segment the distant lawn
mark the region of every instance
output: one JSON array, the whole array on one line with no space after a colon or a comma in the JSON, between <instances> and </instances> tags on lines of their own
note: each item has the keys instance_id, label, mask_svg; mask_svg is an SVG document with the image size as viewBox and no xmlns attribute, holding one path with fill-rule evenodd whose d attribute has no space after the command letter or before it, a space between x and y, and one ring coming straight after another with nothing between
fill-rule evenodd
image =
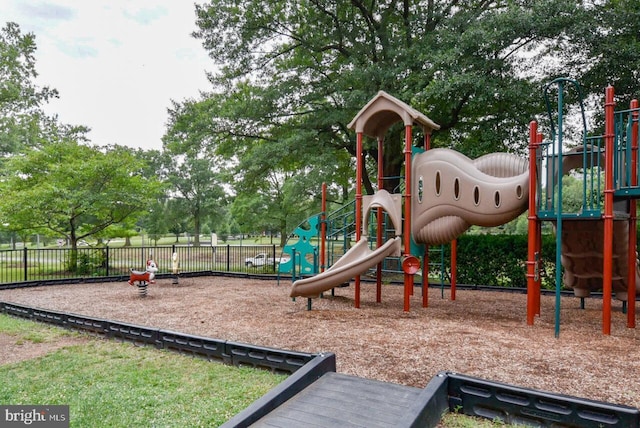
<instances>
[{"instance_id":1,"label":"distant lawn","mask_svg":"<svg viewBox=\"0 0 640 428\"><path fill-rule=\"evenodd\" d=\"M286 378L282 375L276 375L263 370L234 367L147 347L137 347L130 344L92 338L87 344L66 347L38 358L14 364L0 366L0 403L8 404L70 405L71 426L76 427L211 427L221 425ZM60 328L50 327L0 314L0 332L15 337L16 343L27 341L50 341L61 335L74 334Z\"/></svg>"}]
</instances>

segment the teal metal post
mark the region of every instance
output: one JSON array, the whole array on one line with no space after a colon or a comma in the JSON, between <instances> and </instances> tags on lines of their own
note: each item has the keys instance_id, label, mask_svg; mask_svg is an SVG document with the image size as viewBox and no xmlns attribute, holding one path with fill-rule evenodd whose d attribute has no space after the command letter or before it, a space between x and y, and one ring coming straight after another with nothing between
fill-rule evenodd
<instances>
[{"instance_id":1,"label":"teal metal post","mask_svg":"<svg viewBox=\"0 0 640 428\"><path fill-rule=\"evenodd\" d=\"M561 79L558 83L558 126L557 143L558 152L557 156L558 160L558 191L556 219L557 234L556 237L556 274L555 283L556 291L555 295L554 332L556 338L558 338L560 333L560 315L561 295L562 273L562 265L561 256L562 248L561 244L562 236L562 169L563 160L562 158L563 136L563 101L564 83Z\"/></svg>"},{"instance_id":2,"label":"teal metal post","mask_svg":"<svg viewBox=\"0 0 640 428\"><path fill-rule=\"evenodd\" d=\"M560 308L561 298L560 290L562 287L562 156L564 111L563 113L564 103L564 82L559 80L558 85L558 202L556 216L556 305L554 317L555 333L555 337L560 337Z\"/></svg>"},{"instance_id":3,"label":"teal metal post","mask_svg":"<svg viewBox=\"0 0 640 428\"><path fill-rule=\"evenodd\" d=\"M555 214L556 222L556 266L555 285L556 289L555 298L555 310L554 314L555 326L555 338L559 337L560 329L560 315L561 295L562 273L561 254L562 248L561 244L562 236L562 177L563 171L562 166L563 162L562 153L563 144L564 100L564 94L565 82L576 83L566 78L558 78L549 83L545 88L545 101L547 105L552 133L551 138L552 149L551 158L551 174L547 173L547 177L551 178L551 183L546 183L548 190L550 187L552 194L552 208ZM554 84L558 84L557 115L557 121L558 125L556 133L550 107L548 89ZM557 180L557 198L553 198L553 190L554 180Z\"/></svg>"}]
</instances>

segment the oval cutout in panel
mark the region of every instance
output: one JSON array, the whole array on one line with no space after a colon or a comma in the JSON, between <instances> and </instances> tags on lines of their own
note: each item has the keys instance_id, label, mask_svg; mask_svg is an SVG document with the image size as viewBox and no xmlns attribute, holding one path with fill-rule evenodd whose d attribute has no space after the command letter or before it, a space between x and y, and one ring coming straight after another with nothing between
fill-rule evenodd
<instances>
[{"instance_id":1,"label":"oval cutout in panel","mask_svg":"<svg viewBox=\"0 0 640 428\"><path fill-rule=\"evenodd\" d=\"M522 199L524 193L523 190L522 186L518 185L517 187L516 185L516 196L518 199Z\"/></svg>"},{"instance_id":2,"label":"oval cutout in panel","mask_svg":"<svg viewBox=\"0 0 640 428\"><path fill-rule=\"evenodd\" d=\"M494 203L496 208L499 208L501 204L500 192L499 191L495 191L494 198Z\"/></svg>"},{"instance_id":3,"label":"oval cutout in panel","mask_svg":"<svg viewBox=\"0 0 640 428\"><path fill-rule=\"evenodd\" d=\"M474 186L473 194L474 202L475 205L478 206L480 202L480 191L478 186Z\"/></svg>"},{"instance_id":4,"label":"oval cutout in panel","mask_svg":"<svg viewBox=\"0 0 640 428\"><path fill-rule=\"evenodd\" d=\"M454 181L454 199L457 200L460 198L460 186L459 179L456 177Z\"/></svg>"},{"instance_id":5,"label":"oval cutout in panel","mask_svg":"<svg viewBox=\"0 0 640 428\"><path fill-rule=\"evenodd\" d=\"M435 181L435 190L436 196L440 196L441 190L441 176L440 171L438 171L436 172Z\"/></svg>"},{"instance_id":6,"label":"oval cutout in panel","mask_svg":"<svg viewBox=\"0 0 640 428\"><path fill-rule=\"evenodd\" d=\"M424 184L424 180L422 176L420 176L418 182L418 202L421 203L422 203L423 198Z\"/></svg>"}]
</instances>

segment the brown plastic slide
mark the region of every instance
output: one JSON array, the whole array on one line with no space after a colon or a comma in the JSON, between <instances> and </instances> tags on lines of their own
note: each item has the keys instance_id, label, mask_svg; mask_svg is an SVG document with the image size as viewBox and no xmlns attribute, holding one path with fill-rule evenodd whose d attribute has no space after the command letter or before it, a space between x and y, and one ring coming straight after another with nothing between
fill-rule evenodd
<instances>
[{"instance_id":1,"label":"brown plastic slide","mask_svg":"<svg viewBox=\"0 0 640 428\"><path fill-rule=\"evenodd\" d=\"M368 230L367 224L370 211L374 208L381 208L387 213L395 229L396 237L389 240L378 248L373 250L369 248L368 237L365 235L336 262L327 270L315 276L295 281L290 293L291 297L314 297L363 273L389 256L399 256L401 248L401 239L399 235L402 229L402 195L392 194L382 188L373 195L363 196L363 215L364 221L363 230Z\"/></svg>"},{"instance_id":2,"label":"brown plastic slide","mask_svg":"<svg viewBox=\"0 0 640 428\"><path fill-rule=\"evenodd\" d=\"M416 155L412 163L412 234L415 242L432 245L446 244L464 232L472 225L491 227L502 225L516 218L527 209L529 173L527 160L508 153L494 153L485 155L473 160L458 152L450 149L438 148Z\"/></svg>"},{"instance_id":3,"label":"brown plastic slide","mask_svg":"<svg viewBox=\"0 0 640 428\"><path fill-rule=\"evenodd\" d=\"M291 297L316 297L321 293L349 280L352 278L365 272L370 268L381 262L384 258L393 254L399 255L401 246L401 237L396 237L387 241L385 244L374 250L370 250L367 236L363 236L357 243L334 264L327 270L315 276L295 281L290 294Z\"/></svg>"}]
</instances>

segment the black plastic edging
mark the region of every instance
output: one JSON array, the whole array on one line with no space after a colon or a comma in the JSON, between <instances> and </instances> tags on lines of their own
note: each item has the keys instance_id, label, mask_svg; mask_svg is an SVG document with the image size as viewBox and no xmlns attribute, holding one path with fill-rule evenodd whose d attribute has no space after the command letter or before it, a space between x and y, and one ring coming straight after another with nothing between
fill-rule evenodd
<instances>
[{"instance_id":1,"label":"black plastic edging","mask_svg":"<svg viewBox=\"0 0 640 428\"><path fill-rule=\"evenodd\" d=\"M435 427L438 425L444 413L449 410L448 389L448 376L446 372L441 372L432 378L406 412L406 416L400 420L397 426L414 428Z\"/></svg>"},{"instance_id":2,"label":"black plastic edging","mask_svg":"<svg viewBox=\"0 0 640 428\"><path fill-rule=\"evenodd\" d=\"M232 359L225 353L225 343L226 341L165 330L159 330L159 340L162 344L163 348L185 354L202 357L211 360L222 362L226 364L232 364Z\"/></svg>"},{"instance_id":3,"label":"black plastic edging","mask_svg":"<svg viewBox=\"0 0 640 428\"><path fill-rule=\"evenodd\" d=\"M453 373L447 373L448 383L449 405L451 411L497 420L501 420L507 423L528 426L572 426L586 428L618 427L625 428L640 428L640 410L632 407L613 404L525 388Z\"/></svg>"},{"instance_id":4,"label":"black plastic edging","mask_svg":"<svg viewBox=\"0 0 640 428\"><path fill-rule=\"evenodd\" d=\"M102 319L77 316L73 314L64 314L66 315L64 327L82 331L85 332L94 334L107 335L110 325L110 321Z\"/></svg>"},{"instance_id":5,"label":"black plastic edging","mask_svg":"<svg viewBox=\"0 0 640 428\"><path fill-rule=\"evenodd\" d=\"M309 354L300 352L288 351L285 353L277 349L262 347L235 342L227 341L225 344L226 353L231 359L231 364L238 366L248 365L269 370L276 372L291 373L295 372L310 361Z\"/></svg>"},{"instance_id":6,"label":"black plastic edging","mask_svg":"<svg viewBox=\"0 0 640 428\"><path fill-rule=\"evenodd\" d=\"M50 311L41 311L37 309L33 309L31 313L31 318L34 320L48 323L63 327L65 326L66 315L65 313Z\"/></svg>"},{"instance_id":7,"label":"black plastic edging","mask_svg":"<svg viewBox=\"0 0 640 428\"><path fill-rule=\"evenodd\" d=\"M107 337L129 342L136 344L141 344L154 346L158 348L163 348L163 344L159 339L159 329L146 327L133 324L109 321L108 328L106 333Z\"/></svg>"},{"instance_id":8,"label":"black plastic edging","mask_svg":"<svg viewBox=\"0 0 640 428\"><path fill-rule=\"evenodd\" d=\"M62 327L100 335L105 337L133 343L154 346L160 349L165 349L238 366L249 366L269 370L277 373L292 374L317 356L313 354L257 346L240 343L197 336L155 328L56 311L52 311L6 302L0 302L0 312L19 317L51 324Z\"/></svg>"},{"instance_id":9,"label":"black plastic edging","mask_svg":"<svg viewBox=\"0 0 640 428\"><path fill-rule=\"evenodd\" d=\"M219 428L242 428L247 427L254 423L278 407L317 380L326 373L336 371L336 361L335 354L331 353L325 353L317 355L310 361L297 371L242 411L226 422Z\"/></svg>"}]
</instances>

